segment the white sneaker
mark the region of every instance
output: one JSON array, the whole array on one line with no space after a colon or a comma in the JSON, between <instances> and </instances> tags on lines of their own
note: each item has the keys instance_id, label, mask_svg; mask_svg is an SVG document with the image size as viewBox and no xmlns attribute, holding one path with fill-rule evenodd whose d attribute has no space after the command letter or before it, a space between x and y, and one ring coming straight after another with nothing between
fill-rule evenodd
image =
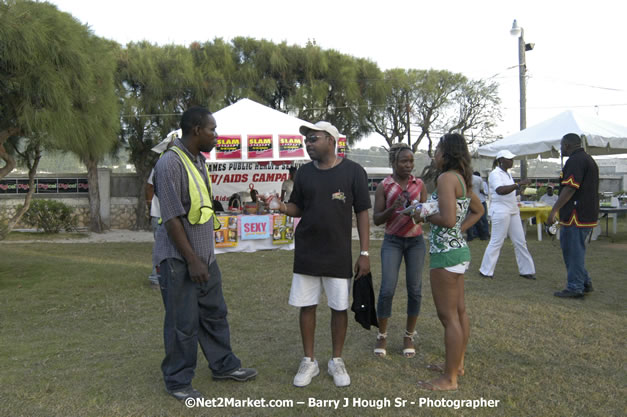
<instances>
[{"instance_id":1,"label":"white sneaker","mask_svg":"<svg viewBox=\"0 0 627 417\"><path fill-rule=\"evenodd\" d=\"M307 357L304 357L301 361L298 371L293 380L293 384L298 387L304 387L309 385L313 377L318 376L319 372L318 362Z\"/></svg>"},{"instance_id":2,"label":"white sneaker","mask_svg":"<svg viewBox=\"0 0 627 417\"><path fill-rule=\"evenodd\" d=\"M347 372L344 362L342 358L331 358L328 363L328 372L333 378L336 386L341 387L350 385L350 377Z\"/></svg>"}]
</instances>

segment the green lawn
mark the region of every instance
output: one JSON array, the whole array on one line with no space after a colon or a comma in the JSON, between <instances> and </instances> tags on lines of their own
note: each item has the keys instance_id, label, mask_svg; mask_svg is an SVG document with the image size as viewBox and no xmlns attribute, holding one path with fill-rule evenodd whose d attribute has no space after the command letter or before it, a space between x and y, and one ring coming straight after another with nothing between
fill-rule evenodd
<instances>
[{"instance_id":1,"label":"green lawn","mask_svg":"<svg viewBox=\"0 0 627 417\"><path fill-rule=\"evenodd\" d=\"M316 347L322 373L307 388L297 389L291 383L302 355L296 309L287 305L293 252L281 251L220 255L234 349L245 365L258 368L259 378L249 383L213 382L201 353L194 385L209 398L260 399L287 399L307 403L289 408L186 408L165 393L161 377L163 308L159 292L148 287L151 244L0 243L0 416L52 416L303 415L568 416L624 416L627 412L625 399L626 327L627 231L623 220L619 235L593 242L588 251L587 263L596 291L582 300L562 300L551 295L565 286L565 274L558 240L536 241L534 228L528 228L528 243L537 268L538 281L519 279L510 242L506 242L493 281L479 278L477 270L486 242L472 241L473 264L466 277L466 301L471 321L471 334L465 374L456 393L430 393L418 390L415 381L434 377L424 366L443 357L443 332L432 301L427 268L424 272L422 310L418 325L418 355L409 361L401 356L406 290L399 284L390 325L387 359L380 359L371 354L376 333L361 328L351 317L344 355L353 385L339 390L325 371L330 352L329 313L326 307L319 309ZM497 408L429 408L418 405L420 399L499 400ZM390 408L309 408L308 400L391 400ZM380 278L379 241L370 243L376 291ZM394 408L395 397L409 401L404 407Z\"/></svg>"}]
</instances>

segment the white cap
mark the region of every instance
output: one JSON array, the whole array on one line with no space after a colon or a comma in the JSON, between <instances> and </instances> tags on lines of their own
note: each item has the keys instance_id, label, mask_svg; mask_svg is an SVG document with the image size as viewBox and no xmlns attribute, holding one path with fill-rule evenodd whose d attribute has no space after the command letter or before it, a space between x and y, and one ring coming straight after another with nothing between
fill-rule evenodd
<instances>
[{"instance_id":1,"label":"white cap","mask_svg":"<svg viewBox=\"0 0 627 417\"><path fill-rule=\"evenodd\" d=\"M515 157L515 155L509 151L507 150L502 150L497 153L496 158L497 159L503 158L508 159L514 159Z\"/></svg>"},{"instance_id":2,"label":"white cap","mask_svg":"<svg viewBox=\"0 0 627 417\"><path fill-rule=\"evenodd\" d=\"M339 132L335 126L328 122L324 121L320 121L312 125L309 123L300 127L299 131L302 135L306 136L310 130L317 131L321 131L327 133L333 137L337 142L339 139Z\"/></svg>"}]
</instances>

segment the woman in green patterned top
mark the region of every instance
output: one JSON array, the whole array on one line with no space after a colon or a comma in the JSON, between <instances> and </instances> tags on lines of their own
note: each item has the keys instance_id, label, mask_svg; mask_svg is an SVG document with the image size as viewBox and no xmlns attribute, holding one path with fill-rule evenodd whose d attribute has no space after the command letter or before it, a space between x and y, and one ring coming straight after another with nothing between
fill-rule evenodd
<instances>
[{"instance_id":1,"label":"woman in green patterned top","mask_svg":"<svg viewBox=\"0 0 627 417\"><path fill-rule=\"evenodd\" d=\"M469 336L469 320L465 310L464 295L464 274L470 262L470 252L463 236L464 232L480 219L484 210L479 198L472 191L472 173L471 160L465 138L459 134L446 134L440 140L435 152L434 161L440 174L437 180L437 188L430 198L438 202L439 212L423 219L431 223L430 242L430 279L433 297L439 318L445 329L445 364L432 364L427 368L444 373L439 377L430 381L419 381L419 386L428 390L457 390L457 377L464 374L464 355Z\"/></svg>"}]
</instances>

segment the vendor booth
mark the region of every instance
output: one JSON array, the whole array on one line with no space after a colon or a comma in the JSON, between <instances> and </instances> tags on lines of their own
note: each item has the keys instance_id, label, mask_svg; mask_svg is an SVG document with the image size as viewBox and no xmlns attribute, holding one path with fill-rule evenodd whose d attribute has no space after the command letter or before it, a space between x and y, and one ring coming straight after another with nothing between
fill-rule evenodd
<instances>
[{"instance_id":1,"label":"vendor booth","mask_svg":"<svg viewBox=\"0 0 627 417\"><path fill-rule=\"evenodd\" d=\"M298 167L310 161L305 148L304 138L299 132L299 127L310 123L247 99L243 99L214 113L218 135L216 147L209 153L204 154L211 177L214 199L220 202L226 212L217 214L222 226L215 234L216 253L233 252L250 252L267 249L293 249L293 232L299 220L268 212L252 201L250 190L254 190L261 195L270 193L280 195L282 183L288 179L290 166ZM338 155L344 157L346 150L346 137L341 136L337 146ZM229 207L229 199L238 194L242 200L238 211ZM169 133L166 139L181 136L181 129Z\"/></svg>"},{"instance_id":2,"label":"vendor booth","mask_svg":"<svg viewBox=\"0 0 627 417\"><path fill-rule=\"evenodd\" d=\"M290 250L294 248L294 243L293 239L294 231L299 219L288 217L282 214L249 215L226 214L217 216L221 225L220 229L214 232L216 253L239 252L254 252L258 250L273 250L277 249Z\"/></svg>"},{"instance_id":3,"label":"vendor booth","mask_svg":"<svg viewBox=\"0 0 627 417\"><path fill-rule=\"evenodd\" d=\"M310 161L304 145L304 138L299 132L299 128L308 122L260 104L248 99L242 99L232 105L213 113L217 123L218 141L216 147L209 153L205 155L211 175L214 196L226 209L230 195L237 193L248 192L253 189L260 193L280 193L282 182L288 178L288 170L292 165L297 167ZM346 137L340 136L337 149L338 155L344 157L346 150ZM174 136L181 137L181 129L168 133L168 138Z\"/></svg>"}]
</instances>

